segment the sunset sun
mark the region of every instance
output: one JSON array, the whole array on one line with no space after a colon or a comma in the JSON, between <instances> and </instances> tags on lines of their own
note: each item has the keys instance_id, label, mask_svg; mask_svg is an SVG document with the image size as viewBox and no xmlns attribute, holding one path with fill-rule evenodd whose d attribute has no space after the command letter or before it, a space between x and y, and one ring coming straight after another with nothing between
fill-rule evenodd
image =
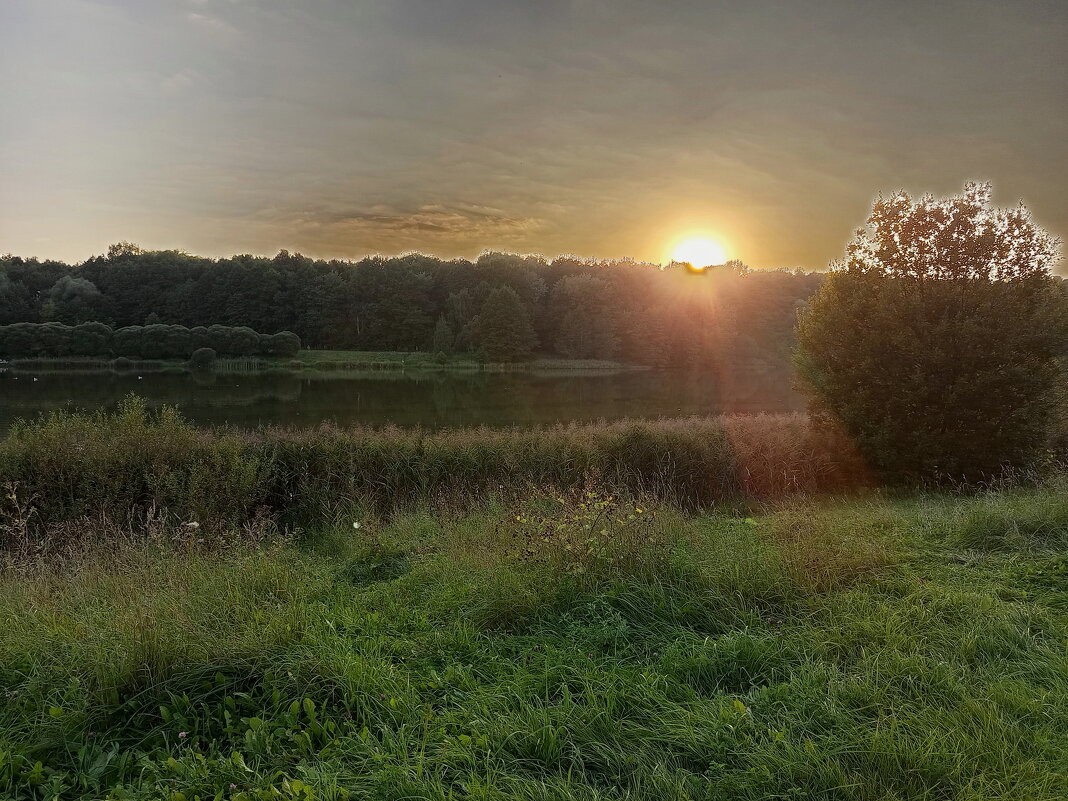
<instances>
[{"instance_id":1,"label":"sunset sun","mask_svg":"<svg viewBox=\"0 0 1068 801\"><path fill-rule=\"evenodd\" d=\"M688 238L677 245L672 254L673 261L688 263L698 268L722 264L727 260L727 254L723 245L713 239L697 237L699 238Z\"/></svg>"}]
</instances>

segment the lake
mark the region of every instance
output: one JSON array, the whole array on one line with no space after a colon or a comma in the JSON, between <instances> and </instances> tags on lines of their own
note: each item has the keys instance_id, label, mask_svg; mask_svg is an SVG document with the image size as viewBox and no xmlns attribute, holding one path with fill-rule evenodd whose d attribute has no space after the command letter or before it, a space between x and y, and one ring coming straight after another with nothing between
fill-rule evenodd
<instances>
[{"instance_id":1,"label":"lake","mask_svg":"<svg viewBox=\"0 0 1068 801\"><path fill-rule=\"evenodd\" d=\"M323 423L441 427L483 425L494 427L608 419L700 415L722 412L782 412L802 409L802 401L791 388L789 378L778 373L743 370L727 375L651 370L627 370L615 372L514 372L320 373L179 374L65 373L0 373L0 433L18 418L33 418L45 411L111 409L132 392L146 399L150 406L172 405L196 425L229 425L250 428L271 424L311 427Z\"/></svg>"}]
</instances>

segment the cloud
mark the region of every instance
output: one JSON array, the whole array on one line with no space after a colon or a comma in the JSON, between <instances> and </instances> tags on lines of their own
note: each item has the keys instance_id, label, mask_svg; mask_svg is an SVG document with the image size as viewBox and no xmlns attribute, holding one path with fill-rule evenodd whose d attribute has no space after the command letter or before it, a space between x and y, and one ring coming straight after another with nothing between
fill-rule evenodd
<instances>
[{"instance_id":1,"label":"cloud","mask_svg":"<svg viewBox=\"0 0 1068 801\"><path fill-rule=\"evenodd\" d=\"M185 68L164 77L160 84L160 90L166 94L178 94L190 88L196 84L200 76L196 71L190 68Z\"/></svg>"},{"instance_id":2,"label":"cloud","mask_svg":"<svg viewBox=\"0 0 1068 801\"><path fill-rule=\"evenodd\" d=\"M374 252L399 252L420 247L455 252L458 247L476 252L489 243L520 245L542 228L545 222L537 218L513 216L495 208L464 204L451 205L427 204L408 209L393 208L382 205L365 208L340 208L268 209L256 214L257 221L286 231L298 247L313 251L327 250L338 255L361 255Z\"/></svg>"},{"instance_id":3,"label":"cloud","mask_svg":"<svg viewBox=\"0 0 1068 801\"><path fill-rule=\"evenodd\" d=\"M190 251L209 244L214 252L296 247L326 255L423 248L459 256L492 247L657 259L681 227L717 230L753 265L801 264L819 268L835 257L879 190L954 192L970 177L990 178L1006 203L1023 196L1042 222L1062 236L1068 232L1068 201L1059 178L1068 168L1065 37L1068 33L1068 4L1036 0L949 0L936 4L835 0L751 0L745 4L691 0L387 0L179 0L41 0L15 4L0 2L0 64L21 77L0 87L0 105L22 122L0 131L0 224L7 250L44 233L98 229L153 245L153 236ZM106 243L78 234L62 254L98 252ZM77 196L79 206L57 204L61 195Z\"/></svg>"},{"instance_id":4,"label":"cloud","mask_svg":"<svg viewBox=\"0 0 1068 801\"><path fill-rule=\"evenodd\" d=\"M219 16L205 12L187 12L186 20L206 34L218 43L230 45L242 39L242 32L237 28Z\"/></svg>"}]
</instances>

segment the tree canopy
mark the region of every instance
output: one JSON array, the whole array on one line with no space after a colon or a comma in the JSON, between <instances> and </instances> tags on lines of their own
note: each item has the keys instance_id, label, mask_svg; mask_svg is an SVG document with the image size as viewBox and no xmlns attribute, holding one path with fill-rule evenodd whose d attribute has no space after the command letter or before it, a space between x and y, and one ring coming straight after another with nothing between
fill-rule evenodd
<instances>
[{"instance_id":1,"label":"tree canopy","mask_svg":"<svg viewBox=\"0 0 1068 801\"><path fill-rule=\"evenodd\" d=\"M391 351L431 350L451 336L452 351L473 353L479 349L471 327L491 293L505 286L514 292L535 334L532 352L549 356L611 359L651 365L702 367L733 361L756 361L781 367L788 366L797 306L813 294L822 276L794 271L757 271L735 262L694 275L681 267L563 257L554 259L489 252L474 260L443 260L415 253L395 258L371 257L357 261L315 260L283 250L272 258L243 255L218 260L173 251L145 251L129 243L117 243L105 254L75 265L10 256L0 258L0 324L101 322L116 329L157 324L194 328L221 325L265 332L293 331L307 347Z\"/></svg>"},{"instance_id":2,"label":"tree canopy","mask_svg":"<svg viewBox=\"0 0 1068 801\"><path fill-rule=\"evenodd\" d=\"M926 196L915 200L903 192L876 201L870 217L800 319L797 363L820 420L840 425L883 479L914 481L970 481L992 476L1004 468L1025 464L1045 442L1057 397L1059 360L1065 340L1065 294L1050 272L1058 257L1058 242L1033 222L1024 206L1008 210L991 208L989 184L968 184L962 194L941 200Z\"/></svg>"}]
</instances>

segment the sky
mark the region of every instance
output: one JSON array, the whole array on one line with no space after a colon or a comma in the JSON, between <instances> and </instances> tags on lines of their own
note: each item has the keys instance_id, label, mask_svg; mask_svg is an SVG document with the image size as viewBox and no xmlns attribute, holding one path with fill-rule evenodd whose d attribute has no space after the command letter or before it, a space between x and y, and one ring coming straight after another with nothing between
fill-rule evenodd
<instances>
[{"instance_id":1,"label":"sky","mask_svg":"<svg viewBox=\"0 0 1068 801\"><path fill-rule=\"evenodd\" d=\"M735 0L7 0L0 0L0 252L79 261L120 240L214 256L291 250L312 256L347 258L418 250L444 257L474 256L485 249L667 262L678 242L695 235L710 238L750 266L821 269L838 256L879 192L954 193L968 180L992 180L999 205L1025 201L1041 224L1063 239L1068 233L1068 3L1063 0Z\"/></svg>"}]
</instances>

